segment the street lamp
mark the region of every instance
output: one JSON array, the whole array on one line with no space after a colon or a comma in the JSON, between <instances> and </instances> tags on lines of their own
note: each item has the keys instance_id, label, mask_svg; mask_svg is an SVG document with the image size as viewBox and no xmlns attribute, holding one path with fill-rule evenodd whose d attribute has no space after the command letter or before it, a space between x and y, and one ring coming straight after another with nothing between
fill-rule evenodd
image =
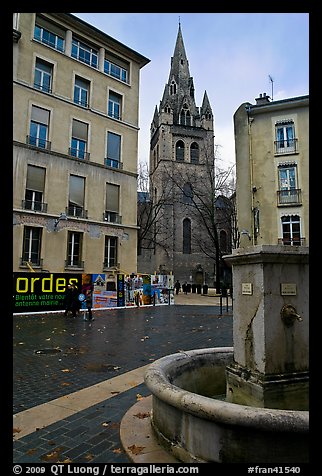
<instances>
[{"instance_id":1,"label":"street lamp","mask_svg":"<svg viewBox=\"0 0 322 476\"><path fill-rule=\"evenodd\" d=\"M66 220L68 219L66 215L66 213L62 212L58 218L57 217L54 223L54 231L57 231L57 227L59 222L61 221L59 220Z\"/></svg>"}]
</instances>

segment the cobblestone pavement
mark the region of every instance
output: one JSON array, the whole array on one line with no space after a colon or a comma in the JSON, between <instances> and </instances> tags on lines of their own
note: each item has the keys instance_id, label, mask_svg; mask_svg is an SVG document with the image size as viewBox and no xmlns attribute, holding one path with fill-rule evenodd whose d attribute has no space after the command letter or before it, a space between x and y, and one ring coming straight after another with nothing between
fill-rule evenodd
<instances>
[{"instance_id":1,"label":"cobblestone pavement","mask_svg":"<svg viewBox=\"0 0 322 476\"><path fill-rule=\"evenodd\" d=\"M144 366L161 357L183 350L211 347L232 346L232 313L224 307L220 315L220 306L200 305L177 305L94 311L95 322L90 323L80 318L65 318L62 313L41 315L13 315L13 412L16 416L29 409L36 409L45 403L120 376L126 377L128 372ZM13 463L71 462L76 463L130 463L121 446L119 435L120 423L124 414L140 398L150 394L143 382L126 390L110 395L104 400L38 429L25 436L19 437L20 428L13 427Z\"/></svg>"}]
</instances>

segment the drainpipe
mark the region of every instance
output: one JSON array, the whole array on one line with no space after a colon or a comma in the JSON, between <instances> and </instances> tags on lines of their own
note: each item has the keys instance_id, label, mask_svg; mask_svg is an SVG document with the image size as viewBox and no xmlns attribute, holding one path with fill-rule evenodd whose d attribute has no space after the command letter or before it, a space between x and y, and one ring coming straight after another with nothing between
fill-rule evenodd
<instances>
[{"instance_id":1,"label":"drainpipe","mask_svg":"<svg viewBox=\"0 0 322 476\"><path fill-rule=\"evenodd\" d=\"M248 125L249 147L249 155L250 171L250 175L251 197L251 239L252 245L255 245L255 234L253 214L254 206L253 180L253 165L252 144L252 137L251 126L254 119L253 117L250 117L250 106L248 106L246 110L247 110L248 118Z\"/></svg>"}]
</instances>

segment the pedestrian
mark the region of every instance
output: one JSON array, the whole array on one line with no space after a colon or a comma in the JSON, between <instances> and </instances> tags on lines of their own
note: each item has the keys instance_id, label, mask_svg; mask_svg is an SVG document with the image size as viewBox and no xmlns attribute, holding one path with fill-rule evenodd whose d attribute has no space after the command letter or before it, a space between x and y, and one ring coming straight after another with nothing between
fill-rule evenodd
<instances>
[{"instance_id":1,"label":"pedestrian","mask_svg":"<svg viewBox=\"0 0 322 476\"><path fill-rule=\"evenodd\" d=\"M180 290L181 286L181 285L179 281L180 280L176 280L175 285L174 285L176 294L177 296Z\"/></svg>"},{"instance_id":2,"label":"pedestrian","mask_svg":"<svg viewBox=\"0 0 322 476\"><path fill-rule=\"evenodd\" d=\"M186 294L187 296L187 291L188 291L187 287L187 283L186 280L182 286L182 289L185 295Z\"/></svg>"},{"instance_id":3,"label":"pedestrian","mask_svg":"<svg viewBox=\"0 0 322 476\"><path fill-rule=\"evenodd\" d=\"M65 310L64 315L67 316L71 313L72 317L76 317L77 312L79 309L78 293L77 288L74 284L69 284L66 290L64 302Z\"/></svg>"},{"instance_id":4,"label":"pedestrian","mask_svg":"<svg viewBox=\"0 0 322 476\"><path fill-rule=\"evenodd\" d=\"M93 287L91 286L86 290L85 294L85 298L86 306L88 313L88 319L86 320L90 321L94 320L93 316L92 315L93 295Z\"/></svg>"}]
</instances>

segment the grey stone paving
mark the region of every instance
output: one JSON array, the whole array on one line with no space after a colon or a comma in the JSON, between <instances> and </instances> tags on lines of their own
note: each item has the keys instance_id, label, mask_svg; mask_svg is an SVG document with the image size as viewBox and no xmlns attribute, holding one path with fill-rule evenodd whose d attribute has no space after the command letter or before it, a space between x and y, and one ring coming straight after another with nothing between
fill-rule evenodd
<instances>
[{"instance_id":1,"label":"grey stone paving","mask_svg":"<svg viewBox=\"0 0 322 476\"><path fill-rule=\"evenodd\" d=\"M142 308L95 311L95 321L91 324L80 319L67 318L60 314L50 314L39 316L13 316L14 337L13 352L13 414L116 376L147 364L163 356L183 350L211 347L232 346L232 315L224 311L222 317L217 306L192 306L177 305ZM13 444L13 463L54 463L64 461L78 463L130 463L121 446L119 435L119 428L122 417L129 408L136 403L139 394L146 397L149 393L146 385L142 384L17 440ZM56 349L62 351L54 354L36 354L35 350Z\"/></svg>"}]
</instances>

